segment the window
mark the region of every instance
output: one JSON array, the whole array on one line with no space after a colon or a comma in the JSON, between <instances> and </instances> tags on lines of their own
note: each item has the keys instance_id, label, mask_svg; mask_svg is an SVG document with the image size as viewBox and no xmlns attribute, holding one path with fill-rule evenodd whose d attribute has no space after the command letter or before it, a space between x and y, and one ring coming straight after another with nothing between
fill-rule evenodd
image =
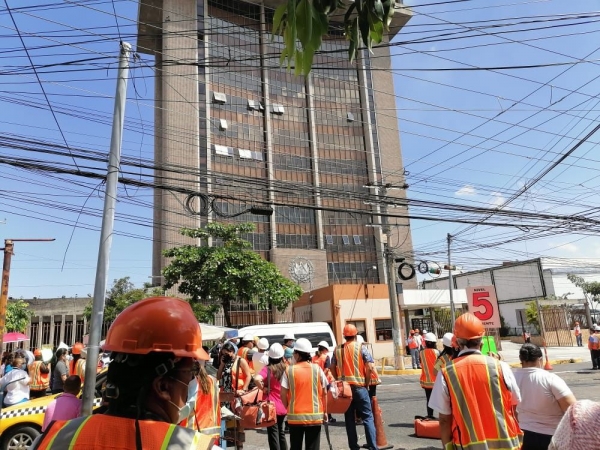
<instances>
[{"instance_id":1,"label":"window","mask_svg":"<svg viewBox=\"0 0 600 450\"><path fill-rule=\"evenodd\" d=\"M365 342L367 342L367 340L366 325L364 320L357 320L355 321L346 321L346 324L351 324L353 325L357 328L358 334L362 336Z\"/></svg>"},{"instance_id":2,"label":"window","mask_svg":"<svg viewBox=\"0 0 600 450\"><path fill-rule=\"evenodd\" d=\"M353 241L355 245L359 245L361 244L361 240L359 235L353 235Z\"/></svg>"},{"instance_id":3,"label":"window","mask_svg":"<svg viewBox=\"0 0 600 450\"><path fill-rule=\"evenodd\" d=\"M220 119L219 122L219 128L222 132L223 131L227 130L228 126L227 120L223 119Z\"/></svg>"},{"instance_id":4,"label":"window","mask_svg":"<svg viewBox=\"0 0 600 450\"><path fill-rule=\"evenodd\" d=\"M374 321L375 325L375 333L377 341L387 341L392 340L392 324L391 319L377 319Z\"/></svg>"},{"instance_id":5,"label":"window","mask_svg":"<svg viewBox=\"0 0 600 450\"><path fill-rule=\"evenodd\" d=\"M332 245L334 241L333 240L333 236L331 235L326 235L326 243L330 245Z\"/></svg>"},{"instance_id":6,"label":"window","mask_svg":"<svg viewBox=\"0 0 600 450\"><path fill-rule=\"evenodd\" d=\"M284 108L284 106L280 104L273 104L271 107L271 112L278 115L283 115L285 111Z\"/></svg>"},{"instance_id":7,"label":"window","mask_svg":"<svg viewBox=\"0 0 600 450\"><path fill-rule=\"evenodd\" d=\"M347 235L342 235L342 240L344 245L349 245L350 243L349 236Z\"/></svg>"},{"instance_id":8,"label":"window","mask_svg":"<svg viewBox=\"0 0 600 450\"><path fill-rule=\"evenodd\" d=\"M263 155L263 153L258 151L253 151L251 152L252 156L252 159L254 159L258 161L262 161L264 160Z\"/></svg>"},{"instance_id":9,"label":"window","mask_svg":"<svg viewBox=\"0 0 600 450\"><path fill-rule=\"evenodd\" d=\"M225 104L227 103L227 99L226 94L218 92L213 92L213 103L220 104Z\"/></svg>"},{"instance_id":10,"label":"window","mask_svg":"<svg viewBox=\"0 0 600 450\"><path fill-rule=\"evenodd\" d=\"M254 100L248 100L247 106L248 110L254 111L259 110L259 102L258 102Z\"/></svg>"},{"instance_id":11,"label":"window","mask_svg":"<svg viewBox=\"0 0 600 450\"><path fill-rule=\"evenodd\" d=\"M231 147L224 146L222 145L214 144L214 148L215 154L225 156L233 156L233 148Z\"/></svg>"},{"instance_id":12,"label":"window","mask_svg":"<svg viewBox=\"0 0 600 450\"><path fill-rule=\"evenodd\" d=\"M347 115L347 122L354 122L355 118L353 113L352 112L348 112Z\"/></svg>"},{"instance_id":13,"label":"window","mask_svg":"<svg viewBox=\"0 0 600 450\"><path fill-rule=\"evenodd\" d=\"M252 151L245 149L238 149L239 157L245 159L252 159Z\"/></svg>"}]
</instances>

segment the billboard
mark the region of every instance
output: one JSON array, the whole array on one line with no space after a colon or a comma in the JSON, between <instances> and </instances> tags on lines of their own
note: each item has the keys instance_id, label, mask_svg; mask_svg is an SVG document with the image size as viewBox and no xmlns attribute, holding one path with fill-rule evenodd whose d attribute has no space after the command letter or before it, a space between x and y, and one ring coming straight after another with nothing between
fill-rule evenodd
<instances>
[{"instance_id":1,"label":"billboard","mask_svg":"<svg viewBox=\"0 0 600 450\"><path fill-rule=\"evenodd\" d=\"M469 286L466 288L467 296L468 310L481 320L486 328L500 328L501 324L498 303L495 288L492 284L487 286Z\"/></svg>"}]
</instances>

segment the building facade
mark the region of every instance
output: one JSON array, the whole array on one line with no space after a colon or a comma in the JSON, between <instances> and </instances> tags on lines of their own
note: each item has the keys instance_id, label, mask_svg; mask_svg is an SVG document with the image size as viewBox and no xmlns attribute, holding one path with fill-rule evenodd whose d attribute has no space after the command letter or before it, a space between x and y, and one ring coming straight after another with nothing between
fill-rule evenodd
<instances>
[{"instance_id":1,"label":"building facade","mask_svg":"<svg viewBox=\"0 0 600 450\"><path fill-rule=\"evenodd\" d=\"M387 282L383 253L388 225L390 243L400 255L412 255L412 241L407 217L382 219L380 213L407 216L406 209L388 209L381 205L382 194L399 202L405 199L403 168L389 48L385 44L370 54L364 50L353 64L347 60L348 44L339 25L333 24L321 52L316 55L310 76L296 76L278 63L283 38L271 36L272 15L278 3L247 2L238 0L140 0L137 52L155 56L155 158L157 183L180 188L181 193L157 189L155 194L153 275L156 280L167 263L161 250L190 242L177 233L181 227L199 227L210 221L253 222L257 229L246 237L260 254L277 265L283 274L297 281L307 291L335 283ZM410 18L410 12L399 5L387 43ZM272 207L275 212L270 217L243 212L251 206ZM210 196L208 205L204 198L187 195L191 191ZM408 287L417 286L414 279L406 282Z\"/></svg>"}]
</instances>

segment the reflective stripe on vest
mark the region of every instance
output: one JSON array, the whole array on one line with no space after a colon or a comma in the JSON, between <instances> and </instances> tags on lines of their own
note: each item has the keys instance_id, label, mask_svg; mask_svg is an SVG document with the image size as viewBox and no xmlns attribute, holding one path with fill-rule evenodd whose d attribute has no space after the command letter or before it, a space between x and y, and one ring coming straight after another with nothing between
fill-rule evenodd
<instances>
[{"instance_id":1,"label":"reflective stripe on vest","mask_svg":"<svg viewBox=\"0 0 600 450\"><path fill-rule=\"evenodd\" d=\"M337 347L335 353L339 377L342 381L346 381L351 385L365 385L365 367L361 351L362 350L361 345L357 345L355 341L351 341Z\"/></svg>"},{"instance_id":2,"label":"reflective stripe on vest","mask_svg":"<svg viewBox=\"0 0 600 450\"><path fill-rule=\"evenodd\" d=\"M31 376L32 382L31 381L30 389L34 391L46 390L49 386L50 378L50 372L46 373L41 373L41 367L44 363L41 361L34 361L29 367L29 372Z\"/></svg>"},{"instance_id":3,"label":"reflective stripe on vest","mask_svg":"<svg viewBox=\"0 0 600 450\"><path fill-rule=\"evenodd\" d=\"M289 391L288 394L288 423L291 425L320 425L323 420L323 408L321 396L322 388L320 374L321 370L319 366L306 362L290 365L287 370Z\"/></svg>"},{"instance_id":4,"label":"reflective stripe on vest","mask_svg":"<svg viewBox=\"0 0 600 450\"><path fill-rule=\"evenodd\" d=\"M421 387L429 389L433 389L434 383L436 377L434 367L439 354L438 350L427 348L420 351L420 359L422 372L420 377L420 381Z\"/></svg>"},{"instance_id":5,"label":"reflective stripe on vest","mask_svg":"<svg viewBox=\"0 0 600 450\"><path fill-rule=\"evenodd\" d=\"M61 450L83 448L106 449L106 450L115 448L115 441L122 440L117 444L119 448L135 448L135 420L101 415L83 417L68 421L55 421L50 428L42 438L37 448L41 450L54 449ZM143 450L208 450L213 438L176 425L160 422L139 420L142 444ZM109 432L114 436L110 439L102 439L102 434ZM119 429L121 425L124 429Z\"/></svg>"},{"instance_id":6,"label":"reflective stripe on vest","mask_svg":"<svg viewBox=\"0 0 600 450\"><path fill-rule=\"evenodd\" d=\"M437 374L441 369L443 366L444 368L449 361L450 363L451 357L449 354L445 353L438 358L434 366L434 378L438 377L437 376Z\"/></svg>"},{"instance_id":7,"label":"reflective stripe on vest","mask_svg":"<svg viewBox=\"0 0 600 450\"><path fill-rule=\"evenodd\" d=\"M78 375L80 377L82 384L84 383L85 375L85 359L80 358L76 363L75 366L75 370L74 375Z\"/></svg>"},{"instance_id":8,"label":"reflective stripe on vest","mask_svg":"<svg viewBox=\"0 0 600 450\"><path fill-rule=\"evenodd\" d=\"M199 387L197 395L195 408L196 414L196 419L193 428L203 434L211 436L220 436L221 428L221 419L218 386L217 380L211 376L208 376L209 386L209 393L205 395Z\"/></svg>"},{"instance_id":9,"label":"reflective stripe on vest","mask_svg":"<svg viewBox=\"0 0 600 450\"><path fill-rule=\"evenodd\" d=\"M473 354L466 356L460 357L448 363L442 370L449 391L452 408L453 426L453 442L456 448L467 450L482 450L495 449L518 450L521 446L519 438L521 431L512 412L511 393L504 381L500 364L493 358L478 354Z\"/></svg>"}]
</instances>

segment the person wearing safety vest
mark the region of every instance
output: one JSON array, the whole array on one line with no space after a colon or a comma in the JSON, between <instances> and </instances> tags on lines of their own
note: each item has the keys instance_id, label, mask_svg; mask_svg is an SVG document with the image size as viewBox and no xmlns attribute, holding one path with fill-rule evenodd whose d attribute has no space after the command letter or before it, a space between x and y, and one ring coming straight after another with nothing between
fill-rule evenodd
<instances>
[{"instance_id":1,"label":"person wearing safety vest","mask_svg":"<svg viewBox=\"0 0 600 450\"><path fill-rule=\"evenodd\" d=\"M335 379L331 373L330 367L331 363L331 360L328 354L329 352L329 344L325 341L320 341L317 347L317 351L315 355L312 359L312 363L318 365L324 372L328 382L328 385L332 383ZM328 423L334 423L338 420L334 419L331 414L328 414Z\"/></svg>"},{"instance_id":2,"label":"person wearing safety vest","mask_svg":"<svg viewBox=\"0 0 600 450\"><path fill-rule=\"evenodd\" d=\"M107 414L96 414L66 421L54 421L36 440L30 449L108 450L117 448L143 450L157 450L166 448L209 450L215 439L179 425L180 412L186 403L189 383L194 379L193 360L208 360L208 354L203 350L201 330L189 304L181 299L166 297L152 297L134 303L120 313L111 326L106 337L104 349L111 352L112 360L108 368L104 398L108 405Z\"/></svg>"},{"instance_id":3,"label":"person wearing safety vest","mask_svg":"<svg viewBox=\"0 0 600 450\"><path fill-rule=\"evenodd\" d=\"M580 325L578 321L576 321L574 327L574 332L576 339L577 346L581 347L583 346L582 339L582 334Z\"/></svg>"},{"instance_id":4,"label":"person wearing safety vest","mask_svg":"<svg viewBox=\"0 0 600 450\"><path fill-rule=\"evenodd\" d=\"M327 380L323 371L318 365L311 363L312 344L306 338L300 338L295 342L293 355L294 363L287 367L286 371L281 379L281 398L283 405L287 410L287 414L290 433L290 450L302 450L304 441L306 450L320 450L320 436L322 423L327 420L325 410L327 386Z\"/></svg>"},{"instance_id":5,"label":"person wearing safety vest","mask_svg":"<svg viewBox=\"0 0 600 450\"><path fill-rule=\"evenodd\" d=\"M50 384L50 372L51 368L49 364L43 361L42 352L39 348L34 349L34 361L29 365L28 370L31 379L30 392L30 399L37 398L45 396Z\"/></svg>"},{"instance_id":6,"label":"person wearing safety vest","mask_svg":"<svg viewBox=\"0 0 600 450\"><path fill-rule=\"evenodd\" d=\"M243 335L243 337L238 350L237 354L240 358L245 359L248 363L251 370L253 370L252 360L248 358L248 354L254 347L254 336L250 334Z\"/></svg>"},{"instance_id":7,"label":"person wearing safety vest","mask_svg":"<svg viewBox=\"0 0 600 450\"><path fill-rule=\"evenodd\" d=\"M76 371L76 367L81 357L81 352L83 348L83 344L78 342L76 342L73 346L71 350L72 358L69 362L69 374L72 375L77 374Z\"/></svg>"},{"instance_id":8,"label":"person wearing safety vest","mask_svg":"<svg viewBox=\"0 0 600 450\"><path fill-rule=\"evenodd\" d=\"M407 345L411 356L412 366L413 369L420 369L420 364L419 355L420 343L415 335L415 331L411 330L408 338L407 339Z\"/></svg>"},{"instance_id":9,"label":"person wearing safety vest","mask_svg":"<svg viewBox=\"0 0 600 450\"><path fill-rule=\"evenodd\" d=\"M445 333L442 340L443 348L441 353L438 357L434 366L434 381L437 376L437 374L441 369L441 368L446 366L446 364L458 354L455 350L453 342L454 338L453 333Z\"/></svg>"},{"instance_id":10,"label":"person wearing safety vest","mask_svg":"<svg viewBox=\"0 0 600 450\"><path fill-rule=\"evenodd\" d=\"M269 343L268 339L264 338L260 338L257 343L257 350L252 356L252 366L256 374L260 373L263 367L265 367L269 362L267 352L269 348Z\"/></svg>"},{"instance_id":11,"label":"person wearing safety vest","mask_svg":"<svg viewBox=\"0 0 600 450\"><path fill-rule=\"evenodd\" d=\"M437 377L432 391L429 406L439 413L441 440L445 449L477 450L518 450L521 446L522 433L516 418L515 407L521 400L519 389L512 371L508 365L492 357L484 355L480 351L485 330L481 321L471 313L465 313L456 319L454 332L460 351L459 355L442 368Z\"/></svg>"},{"instance_id":12,"label":"person wearing safety vest","mask_svg":"<svg viewBox=\"0 0 600 450\"><path fill-rule=\"evenodd\" d=\"M332 360L331 370L336 379L345 381L351 386L352 394L352 401L345 415L345 424L349 449L354 450L359 450L358 438L356 430L355 413L363 420L367 445L370 450L377 450L375 427L369 392L369 387L371 383L371 374L374 367L374 361L367 349L356 341L358 333L356 327L351 324L346 324L343 330L345 343L336 347Z\"/></svg>"},{"instance_id":13,"label":"person wearing safety vest","mask_svg":"<svg viewBox=\"0 0 600 450\"><path fill-rule=\"evenodd\" d=\"M180 411L181 425L217 439L220 437L221 427L221 415L219 399L219 389L217 380L206 372L205 367L205 361L194 361L194 370L195 376L188 388L188 400L186 406Z\"/></svg>"},{"instance_id":14,"label":"person wearing safety vest","mask_svg":"<svg viewBox=\"0 0 600 450\"><path fill-rule=\"evenodd\" d=\"M588 341L588 349L590 350L592 365L592 370L600 370L600 334L597 332L600 331L600 327L596 324L591 327L590 334Z\"/></svg>"},{"instance_id":15,"label":"person wearing safety vest","mask_svg":"<svg viewBox=\"0 0 600 450\"><path fill-rule=\"evenodd\" d=\"M425 348L420 351L421 370L422 368L420 379L420 385L425 390L426 398L427 417L434 418L433 409L428 406L429 401L436 377L435 372L435 364L439 356L439 352L437 349L437 336L433 333L429 332L424 335Z\"/></svg>"},{"instance_id":16,"label":"person wearing safety vest","mask_svg":"<svg viewBox=\"0 0 600 450\"><path fill-rule=\"evenodd\" d=\"M71 373L71 375L77 375L80 377L82 384L84 383L85 379L85 369L87 354L87 349L85 348L81 348L80 353L80 357L76 362L74 366L74 372Z\"/></svg>"},{"instance_id":17,"label":"person wearing safety vest","mask_svg":"<svg viewBox=\"0 0 600 450\"><path fill-rule=\"evenodd\" d=\"M376 391L377 385L381 384L381 379L380 379L375 365L373 365L371 372L370 382L369 389L369 397L376 397ZM361 345L366 345L362 336L359 334L356 338L356 342Z\"/></svg>"}]
</instances>

